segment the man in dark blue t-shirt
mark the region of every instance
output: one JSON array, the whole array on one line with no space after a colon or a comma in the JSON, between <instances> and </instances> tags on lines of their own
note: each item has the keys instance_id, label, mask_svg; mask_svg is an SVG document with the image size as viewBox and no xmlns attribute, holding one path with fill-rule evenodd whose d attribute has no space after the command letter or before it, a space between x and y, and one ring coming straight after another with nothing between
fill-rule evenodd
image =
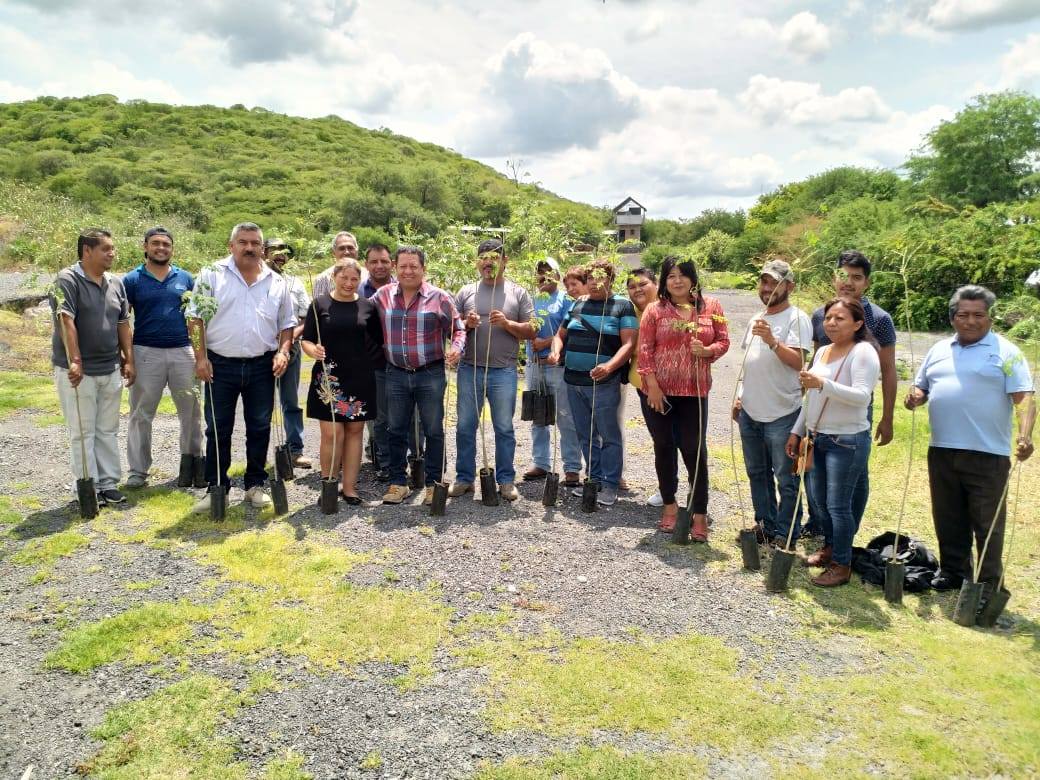
<instances>
[{"instance_id":1,"label":"man in dark blue t-shirt","mask_svg":"<svg viewBox=\"0 0 1040 780\"><path fill-rule=\"evenodd\" d=\"M123 280L128 302L134 316L133 344L137 362L138 378L130 390L130 415L128 423L127 453L130 475L126 483L129 488L146 486L152 459L151 449L152 423L164 390L168 387L176 408L180 424L180 448L181 458L178 485L184 487L192 486L194 473L200 476L198 487L207 486L200 470L202 451L201 410L195 391L195 360L181 306L182 296L195 287L191 274L171 264L174 247L172 234L164 227L153 227L144 236L144 262L125 276Z\"/></svg>"},{"instance_id":2,"label":"man in dark blue t-shirt","mask_svg":"<svg viewBox=\"0 0 1040 780\"><path fill-rule=\"evenodd\" d=\"M874 436L875 443L879 446L887 445L893 438L893 419L897 385L895 357L896 332L893 320L889 313L867 299L865 295L870 283L871 261L858 250L845 250L839 254L834 282L835 293L839 296L858 300L864 308L865 323L877 344L881 369L883 411ZM857 528L862 518L869 496L869 481L868 470L864 469L854 492L852 503ZM831 342L823 330L824 308L819 307L812 316L814 351ZM823 532L817 523L818 512L813 511L813 501L809 499L810 519L804 533L818 536ZM868 409L868 419L872 420L872 404ZM812 480L810 471L806 478Z\"/></svg>"}]
</instances>

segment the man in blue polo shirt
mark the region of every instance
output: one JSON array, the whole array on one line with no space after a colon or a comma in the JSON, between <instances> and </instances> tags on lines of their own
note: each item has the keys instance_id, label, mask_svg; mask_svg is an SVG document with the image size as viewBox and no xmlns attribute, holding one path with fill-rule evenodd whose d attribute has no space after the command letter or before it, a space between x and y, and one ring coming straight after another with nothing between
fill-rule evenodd
<instances>
[{"instance_id":1,"label":"man in blue polo shirt","mask_svg":"<svg viewBox=\"0 0 1040 780\"><path fill-rule=\"evenodd\" d=\"M128 487L136 488L146 486L152 459L152 423L164 390L168 387L177 410L180 426L180 467L177 486L190 487L197 474L199 487L206 487L201 467L202 440L200 403L194 391L195 361L181 307L182 295L195 287L192 275L172 264L174 249L173 235L165 228L158 225L147 231L144 237L144 262L125 276L123 282L129 305L134 315L133 343L138 372L137 381L130 387L130 414L128 423L127 452L130 475L126 483Z\"/></svg>"},{"instance_id":2,"label":"man in blue polo shirt","mask_svg":"<svg viewBox=\"0 0 1040 780\"><path fill-rule=\"evenodd\" d=\"M997 299L987 288L969 284L958 289L950 300L949 313L956 335L935 344L928 352L904 403L910 410L928 402L931 431L928 464L933 520L939 546L940 570L931 584L938 590L958 588L963 580L972 578L972 541L981 549L995 519L995 523L978 579L994 588L1000 579L1005 516L1004 490L1011 466L1012 405L1020 409L1014 455L1022 462L1031 455L1035 406L1028 364L1017 347L991 330L990 310Z\"/></svg>"}]
</instances>

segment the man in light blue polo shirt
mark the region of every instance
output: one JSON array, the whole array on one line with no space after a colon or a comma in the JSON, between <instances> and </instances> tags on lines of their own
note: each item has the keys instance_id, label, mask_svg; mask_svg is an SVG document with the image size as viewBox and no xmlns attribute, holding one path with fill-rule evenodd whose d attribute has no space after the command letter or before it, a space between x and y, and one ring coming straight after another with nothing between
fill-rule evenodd
<instances>
[{"instance_id":1,"label":"man in light blue polo shirt","mask_svg":"<svg viewBox=\"0 0 1040 780\"><path fill-rule=\"evenodd\" d=\"M979 580L995 587L1000 578L1005 514L1004 491L1010 468L1013 405L1019 409L1015 456L1022 462L1031 455L1035 406L1028 364L1018 347L992 331L989 313L996 300L994 293L975 284L960 287L950 300L949 313L956 335L935 344L926 356L904 405L911 410L928 402L931 431L928 464L933 520L940 551L940 570L931 584L938 590L958 588L963 580L972 578L972 538L981 549L996 516L996 522L981 568Z\"/></svg>"},{"instance_id":2,"label":"man in light blue polo shirt","mask_svg":"<svg viewBox=\"0 0 1040 780\"><path fill-rule=\"evenodd\" d=\"M196 481L195 487L205 487L202 459L201 407L195 392L195 361L181 307L182 295L195 287L190 273L172 264L174 242L172 234L164 227L156 226L146 232L143 243L145 262L125 275L123 282L128 303L134 314L133 342L138 372L137 381L130 387L130 412L127 437L127 453L130 475L126 483L129 488L146 486L152 459L152 423L164 391L168 387L177 411L180 427L180 464L177 486L189 487Z\"/></svg>"}]
</instances>

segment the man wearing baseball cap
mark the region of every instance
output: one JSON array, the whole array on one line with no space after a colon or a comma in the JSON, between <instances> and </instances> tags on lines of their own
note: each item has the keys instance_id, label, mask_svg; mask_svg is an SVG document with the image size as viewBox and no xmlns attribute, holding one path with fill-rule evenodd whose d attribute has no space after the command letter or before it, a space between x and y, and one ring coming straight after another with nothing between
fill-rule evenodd
<instances>
[{"instance_id":1,"label":"man wearing baseball cap","mask_svg":"<svg viewBox=\"0 0 1040 780\"><path fill-rule=\"evenodd\" d=\"M798 496L798 479L792 472L792 462L784 450L788 435L799 414L802 397L799 372L812 345L812 325L808 316L789 301L795 283L790 264L774 257L765 264L759 277L758 294L767 309L749 322L741 345L747 352L744 375L732 413L740 428L742 447L756 521L765 539L785 545L791 522L796 524L794 539L798 539L796 508Z\"/></svg>"},{"instance_id":2,"label":"man wearing baseball cap","mask_svg":"<svg viewBox=\"0 0 1040 780\"><path fill-rule=\"evenodd\" d=\"M192 274L172 264L174 238L166 228L157 225L146 232L143 242L144 262L124 276L123 282L128 303L134 315L133 343L138 372L136 381L130 388L130 412L127 431L127 454L130 475L126 483L127 487L138 488L146 485L152 460L151 442L153 420L164 391L168 387L179 418L181 459L177 486L191 487L197 474L199 487L205 486L201 473L202 439L200 403L194 391L195 361L181 307L183 295L195 287Z\"/></svg>"}]
</instances>

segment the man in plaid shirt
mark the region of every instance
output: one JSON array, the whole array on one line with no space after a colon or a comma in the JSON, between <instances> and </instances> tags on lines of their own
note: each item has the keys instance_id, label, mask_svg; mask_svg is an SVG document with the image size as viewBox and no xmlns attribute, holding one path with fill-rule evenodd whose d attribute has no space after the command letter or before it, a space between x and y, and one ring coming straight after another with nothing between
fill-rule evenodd
<instances>
[{"instance_id":1,"label":"man in plaid shirt","mask_svg":"<svg viewBox=\"0 0 1040 780\"><path fill-rule=\"evenodd\" d=\"M466 333L451 295L425 282L425 252L417 246L401 246L394 253L398 279L381 287L372 298L380 313L386 360L386 395L389 423L390 485L383 499L384 503L399 504L410 494L405 477L406 454L412 409L417 406L426 441L424 505L432 503L433 484L441 480L444 458L444 397L446 385L445 364L456 366L465 343Z\"/></svg>"}]
</instances>

